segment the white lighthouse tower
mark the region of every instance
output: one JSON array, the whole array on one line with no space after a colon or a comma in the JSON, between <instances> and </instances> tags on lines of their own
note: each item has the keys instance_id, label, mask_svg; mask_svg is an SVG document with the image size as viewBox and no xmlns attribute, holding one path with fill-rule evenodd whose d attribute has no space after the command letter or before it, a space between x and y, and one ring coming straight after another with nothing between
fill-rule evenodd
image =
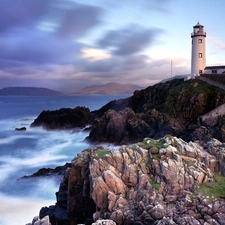
<instances>
[{"instance_id":1,"label":"white lighthouse tower","mask_svg":"<svg viewBox=\"0 0 225 225\"><path fill-rule=\"evenodd\" d=\"M205 44L205 40L206 34L204 31L204 26L200 24L198 21L197 25L193 26L193 32L191 33L192 43L192 49L191 68L191 73L192 75L196 74L200 74L204 71L206 64Z\"/></svg>"}]
</instances>

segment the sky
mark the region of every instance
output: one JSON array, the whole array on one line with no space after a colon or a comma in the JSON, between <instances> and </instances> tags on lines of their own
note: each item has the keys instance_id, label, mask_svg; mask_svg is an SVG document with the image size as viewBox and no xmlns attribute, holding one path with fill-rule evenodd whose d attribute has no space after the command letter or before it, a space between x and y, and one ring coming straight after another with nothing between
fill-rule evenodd
<instances>
[{"instance_id":1,"label":"sky","mask_svg":"<svg viewBox=\"0 0 225 225\"><path fill-rule=\"evenodd\" d=\"M225 65L225 30L223 25L225 0L122 0L118 1L112 0L0 0L0 88L20 86L25 87L44 87L64 92L75 91L87 86L105 84L110 82L129 83L145 87L152 85L172 76L190 74L191 50L191 33L198 22L203 25L206 33L206 65Z\"/></svg>"}]
</instances>

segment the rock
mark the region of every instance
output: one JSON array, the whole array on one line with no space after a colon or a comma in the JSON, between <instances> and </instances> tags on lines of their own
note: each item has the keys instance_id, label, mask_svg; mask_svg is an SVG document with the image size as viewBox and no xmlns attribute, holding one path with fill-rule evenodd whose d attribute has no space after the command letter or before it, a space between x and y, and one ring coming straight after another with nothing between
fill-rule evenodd
<instances>
[{"instance_id":1,"label":"rock","mask_svg":"<svg viewBox=\"0 0 225 225\"><path fill-rule=\"evenodd\" d=\"M71 163L66 163L66 164L62 166L58 166L53 169L51 168L42 168L40 169L36 172L31 175L27 175L20 178L17 180L23 179L36 177L51 176L61 175L65 175L66 171L71 167Z\"/></svg>"},{"instance_id":2,"label":"rock","mask_svg":"<svg viewBox=\"0 0 225 225\"><path fill-rule=\"evenodd\" d=\"M149 213L153 219L158 220L162 219L165 215L165 210L163 206L159 204L157 205L149 211Z\"/></svg>"},{"instance_id":3,"label":"rock","mask_svg":"<svg viewBox=\"0 0 225 225\"><path fill-rule=\"evenodd\" d=\"M117 198L116 194L112 193L114 192L108 191L108 201L109 199L108 209L111 213L112 212L116 202Z\"/></svg>"},{"instance_id":4,"label":"rock","mask_svg":"<svg viewBox=\"0 0 225 225\"><path fill-rule=\"evenodd\" d=\"M146 137L160 138L168 134L179 137L187 141L201 140L207 142L213 137L225 142L225 127L224 122L225 118L221 116L217 117L211 117L207 116L208 121L202 118L217 107L225 103L225 93L221 94L215 88L199 80L192 80L184 83L182 79L174 79L165 83L159 83L145 89L134 92L133 96L126 99L115 100L107 104L100 109L92 112L92 114L99 119L95 121L92 131L90 133L88 140L95 142L112 142L117 144L132 143L142 140ZM199 89L204 90L199 92Z\"/></svg>"},{"instance_id":5,"label":"rock","mask_svg":"<svg viewBox=\"0 0 225 225\"><path fill-rule=\"evenodd\" d=\"M89 224L93 221L111 219L117 224L160 224L164 225L171 224L224 224L225 203L224 199L208 198L197 193L199 185L213 180L214 172L222 172L224 164L225 153L224 144L214 139L206 144L201 145L202 142L186 142L182 139L170 136L167 136L157 141L150 141L147 139L134 145L126 146L122 146L117 150L104 149L104 147L98 147L85 150L80 153L72 160L71 167L65 174L60 186L59 191L56 193L57 201L56 205L48 207L42 209L39 217L42 218L48 214L52 225L70 222L72 224ZM159 152L152 153L150 149L157 144ZM105 153L100 156L99 152Z\"/></svg>"},{"instance_id":6,"label":"rock","mask_svg":"<svg viewBox=\"0 0 225 225\"><path fill-rule=\"evenodd\" d=\"M124 220L124 216L122 211L121 210L118 210L114 211L111 215L111 219L117 223L115 224L121 225L122 224Z\"/></svg>"},{"instance_id":7,"label":"rock","mask_svg":"<svg viewBox=\"0 0 225 225\"><path fill-rule=\"evenodd\" d=\"M99 178L93 179L93 190L92 197L95 203L100 210L101 211L103 212L104 211L107 209L108 209L108 196L109 188L105 182L104 181L102 177L97 177Z\"/></svg>"},{"instance_id":8,"label":"rock","mask_svg":"<svg viewBox=\"0 0 225 225\"><path fill-rule=\"evenodd\" d=\"M98 220L95 222L91 224L93 225L116 225L116 223L112 220Z\"/></svg>"},{"instance_id":9,"label":"rock","mask_svg":"<svg viewBox=\"0 0 225 225\"><path fill-rule=\"evenodd\" d=\"M43 126L47 129L51 130L56 129L71 129L78 128L82 129L86 127L88 125L90 125L94 122L94 118L91 114L89 109L85 107L81 107L77 107L73 109L67 108L62 108L59 110L49 111L43 111L34 121L31 125L31 127Z\"/></svg>"},{"instance_id":10,"label":"rock","mask_svg":"<svg viewBox=\"0 0 225 225\"><path fill-rule=\"evenodd\" d=\"M15 128L16 131L26 131L26 127L21 127L19 128Z\"/></svg>"},{"instance_id":11,"label":"rock","mask_svg":"<svg viewBox=\"0 0 225 225\"><path fill-rule=\"evenodd\" d=\"M125 193L125 187L126 187L122 180L118 177L111 171L108 170L103 172L103 177L105 182L109 189L115 193L116 194L122 194L124 197Z\"/></svg>"},{"instance_id":12,"label":"rock","mask_svg":"<svg viewBox=\"0 0 225 225\"><path fill-rule=\"evenodd\" d=\"M27 225L51 225L50 221L49 220L49 216L45 216L45 217L41 219L40 220L38 216L37 216L33 218L32 223L26 224Z\"/></svg>"}]
</instances>

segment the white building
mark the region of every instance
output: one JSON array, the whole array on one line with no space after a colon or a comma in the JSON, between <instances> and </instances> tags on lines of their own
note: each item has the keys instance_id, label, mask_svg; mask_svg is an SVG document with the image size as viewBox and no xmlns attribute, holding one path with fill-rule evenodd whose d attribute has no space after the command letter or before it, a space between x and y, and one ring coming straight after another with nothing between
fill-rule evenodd
<instances>
[{"instance_id":1,"label":"white building","mask_svg":"<svg viewBox=\"0 0 225 225\"><path fill-rule=\"evenodd\" d=\"M198 22L197 25L193 26L193 32L191 33L192 43L192 48L191 67L191 75L203 73L206 65L206 57L205 46L205 42L206 32L204 32L204 26L202 25Z\"/></svg>"},{"instance_id":2,"label":"white building","mask_svg":"<svg viewBox=\"0 0 225 225\"><path fill-rule=\"evenodd\" d=\"M204 74L224 74L225 72L225 66L206 66L204 72Z\"/></svg>"},{"instance_id":3,"label":"white building","mask_svg":"<svg viewBox=\"0 0 225 225\"><path fill-rule=\"evenodd\" d=\"M193 32L191 33L192 43L192 47L191 66L191 75L188 75L190 76L186 78L189 79L194 78L195 75L206 74L225 74L225 67L224 65L214 66L206 66L206 55L205 44L206 32L204 32L204 26L202 25L198 22L194 27L193 25Z\"/></svg>"}]
</instances>

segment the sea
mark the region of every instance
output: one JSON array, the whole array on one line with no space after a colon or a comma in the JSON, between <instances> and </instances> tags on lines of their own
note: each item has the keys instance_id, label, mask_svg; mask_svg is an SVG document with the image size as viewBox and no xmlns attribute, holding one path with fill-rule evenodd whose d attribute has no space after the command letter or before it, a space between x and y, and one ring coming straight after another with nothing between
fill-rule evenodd
<instances>
[{"instance_id":1,"label":"sea","mask_svg":"<svg viewBox=\"0 0 225 225\"><path fill-rule=\"evenodd\" d=\"M30 175L42 168L54 168L72 160L80 152L85 149L94 146L84 140L89 134L87 131L77 130L65 130L47 131L41 127L31 128L30 125L39 114L44 110L56 110L62 108L74 108L77 106L86 106L92 111L100 108L109 101L129 97L127 96L108 95L110 96L0 96L0 204L0 225L10 225L15 224L20 225L24 225L32 221L33 217L38 215L41 208L47 206L54 205L56 201L55 194L59 187L60 179L56 177L47 178L40 177L36 178L20 179L21 177ZM26 127L26 131L16 131L15 128Z\"/></svg>"}]
</instances>

